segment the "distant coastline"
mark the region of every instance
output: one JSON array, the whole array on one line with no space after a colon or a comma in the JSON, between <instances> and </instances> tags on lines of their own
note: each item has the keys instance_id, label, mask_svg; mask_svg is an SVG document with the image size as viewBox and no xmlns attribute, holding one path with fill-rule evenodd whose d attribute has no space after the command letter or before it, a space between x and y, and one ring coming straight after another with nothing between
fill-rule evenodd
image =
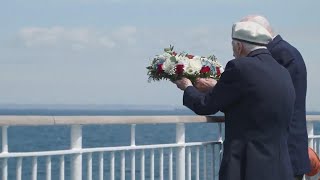
<instances>
[{"instance_id":1,"label":"distant coastline","mask_svg":"<svg viewBox=\"0 0 320 180\"><path fill-rule=\"evenodd\" d=\"M124 115L128 116L139 115L195 115L192 111L187 108L183 106L163 105L29 105L25 104L23 105L9 104L7 105L0 105L0 115L88 115L92 116L97 115Z\"/></svg>"}]
</instances>

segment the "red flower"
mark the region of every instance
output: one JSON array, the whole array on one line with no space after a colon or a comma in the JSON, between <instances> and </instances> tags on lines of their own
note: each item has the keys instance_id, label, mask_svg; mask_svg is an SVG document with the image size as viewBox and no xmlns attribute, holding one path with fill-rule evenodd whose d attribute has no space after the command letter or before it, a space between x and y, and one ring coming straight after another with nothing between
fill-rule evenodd
<instances>
[{"instance_id":1,"label":"red flower","mask_svg":"<svg viewBox=\"0 0 320 180\"><path fill-rule=\"evenodd\" d=\"M203 69L200 70L200 73L205 73L210 72L210 67L209 66L205 66L201 68Z\"/></svg>"},{"instance_id":2,"label":"red flower","mask_svg":"<svg viewBox=\"0 0 320 180\"><path fill-rule=\"evenodd\" d=\"M193 59L194 55L186 55L189 59Z\"/></svg>"},{"instance_id":3,"label":"red flower","mask_svg":"<svg viewBox=\"0 0 320 180\"><path fill-rule=\"evenodd\" d=\"M221 72L219 67L216 67L216 71L218 76L221 75Z\"/></svg>"},{"instance_id":4,"label":"red flower","mask_svg":"<svg viewBox=\"0 0 320 180\"><path fill-rule=\"evenodd\" d=\"M163 64L158 64L157 67L157 73L160 74L164 71L163 68Z\"/></svg>"},{"instance_id":5,"label":"red flower","mask_svg":"<svg viewBox=\"0 0 320 180\"><path fill-rule=\"evenodd\" d=\"M183 70L184 66L183 64L178 64L176 67L176 74L182 74L184 72L184 68Z\"/></svg>"},{"instance_id":6,"label":"red flower","mask_svg":"<svg viewBox=\"0 0 320 180\"><path fill-rule=\"evenodd\" d=\"M177 54L175 51L171 54L174 56L178 55Z\"/></svg>"}]
</instances>

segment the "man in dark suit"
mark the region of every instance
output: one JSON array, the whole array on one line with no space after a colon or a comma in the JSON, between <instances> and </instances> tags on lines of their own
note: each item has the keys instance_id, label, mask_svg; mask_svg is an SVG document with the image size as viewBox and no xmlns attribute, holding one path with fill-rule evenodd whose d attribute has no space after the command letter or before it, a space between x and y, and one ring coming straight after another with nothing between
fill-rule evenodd
<instances>
[{"instance_id":1,"label":"man in dark suit","mask_svg":"<svg viewBox=\"0 0 320 180\"><path fill-rule=\"evenodd\" d=\"M294 174L297 180L302 180L304 174L310 172L310 163L308 153L308 138L306 124L306 101L307 79L307 73L305 64L303 59L299 51L294 47L284 40L282 38L280 35L275 35L271 27L269 21L265 17L258 15L251 15L243 18L242 21L252 21L257 23L261 25L269 31L274 38L267 46L268 49L271 53L274 59L276 59L278 63L285 67L289 71L294 86L296 95L296 99L294 109L294 113L292 119L290 123L290 127L288 139L288 145L289 153Z\"/></svg>"},{"instance_id":2,"label":"man in dark suit","mask_svg":"<svg viewBox=\"0 0 320 180\"><path fill-rule=\"evenodd\" d=\"M286 69L277 63L265 46L272 38L269 32L259 24L250 21L235 23L232 29L232 43L235 59L229 61L220 79L214 87L208 93L203 93L193 86L189 79L183 78L175 82L178 87L184 91L183 104L199 115L210 115L220 111L225 112L225 131L224 152L219 174L219 180L293 180L293 175L288 151L287 140L289 123L292 117L295 98L294 88L291 80L290 75Z\"/></svg>"}]
</instances>

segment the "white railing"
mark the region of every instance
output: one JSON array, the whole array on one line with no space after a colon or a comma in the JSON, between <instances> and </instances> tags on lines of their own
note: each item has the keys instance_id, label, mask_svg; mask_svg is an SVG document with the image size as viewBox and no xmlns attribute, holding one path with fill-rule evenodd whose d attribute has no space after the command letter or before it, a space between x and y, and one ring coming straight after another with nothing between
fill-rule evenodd
<instances>
[{"instance_id":1,"label":"white railing","mask_svg":"<svg viewBox=\"0 0 320 180\"><path fill-rule=\"evenodd\" d=\"M15 178L19 180L23 179L24 159L31 159L30 177L24 177L33 180L42 179L51 180L54 168L59 168L54 172L59 172L58 176L59 180L71 179L72 180L93 179L93 173L94 163L98 164L98 174L94 176L99 180L108 179L114 180L117 179L139 179L143 180L148 179L152 180L157 179L179 180L204 179L218 179L218 170L222 155L222 128L221 123L225 119L222 117L214 116L210 117L194 116L0 116L0 125L2 128L2 151L0 154L2 180L9 180L8 171L15 169ZM7 129L11 126L40 126L47 125L53 126L66 125L71 127L70 145L70 149L50 151L28 152L9 152L8 149L8 134ZM130 146L82 148L82 127L94 124L104 125L123 124L127 124L131 126L131 135ZM176 142L169 144L162 144L136 145L136 125L143 124L160 124L167 123L176 124ZM218 139L214 141L204 142L185 142L185 123L203 123L207 123L214 122L218 124ZM320 135L315 134L315 130L320 119L320 115L307 115L307 126L309 138L309 144L319 155L320 147ZM39 159L45 159L45 172L38 172L39 166ZM8 168L9 161L14 159L15 167L16 168ZM306 177L305 179L310 180L319 179L319 175L312 177ZM137 171L140 175L137 178ZM84 165L87 169L82 169ZM53 158L58 159L54 162ZM42 178L38 175L42 174Z\"/></svg>"},{"instance_id":2,"label":"white railing","mask_svg":"<svg viewBox=\"0 0 320 180\"><path fill-rule=\"evenodd\" d=\"M315 134L315 129L320 130L319 121L320 123L320 115L311 115L307 116L307 122L308 139L308 143L309 147L311 147L319 156L320 150L319 146L320 144L320 134ZM320 176L320 174L319 172L316 176L310 177L306 177L307 180L318 180Z\"/></svg>"},{"instance_id":3,"label":"white railing","mask_svg":"<svg viewBox=\"0 0 320 180\"><path fill-rule=\"evenodd\" d=\"M8 168L9 160L15 160L15 176L17 180L24 178L35 180L40 179L51 180L53 168L58 168L59 176L60 180L68 179L75 180L80 180L84 179L93 180L94 156L98 156L98 180L109 179L113 180L118 179L122 180L127 179L135 180L138 171L140 175L137 179L161 179L177 180L192 179L217 179L217 172L220 162L222 154L222 132L221 122L224 117L180 116L0 116L0 125L2 128L2 152L0 152L2 180L8 180L14 177L9 177L8 171L14 168ZM50 151L28 152L8 152L8 134L7 129L11 126L39 126L42 125L66 125L71 126L70 149ZM82 148L82 127L91 124L127 124L131 125L131 141L129 146ZM161 123L171 123L176 124L176 142L169 144L136 145L135 140L136 125L143 124L159 124ZM219 127L218 138L216 141L203 142L185 142L185 123L199 123L202 122L217 122ZM32 159L30 177L23 177L24 161L27 159ZM45 177L42 172L38 172L38 160L45 158ZM104 168L107 154L109 158L108 168ZM70 160L70 169L68 173L66 164ZM52 160L58 156L58 162ZM140 164L136 167L136 158ZM147 154L150 162L146 162ZM165 169L167 170L167 174L164 173ZM128 154L131 158L126 158ZM85 171L82 166L86 166ZM70 173L70 177L65 175ZM39 177L40 173L43 177Z\"/></svg>"}]
</instances>

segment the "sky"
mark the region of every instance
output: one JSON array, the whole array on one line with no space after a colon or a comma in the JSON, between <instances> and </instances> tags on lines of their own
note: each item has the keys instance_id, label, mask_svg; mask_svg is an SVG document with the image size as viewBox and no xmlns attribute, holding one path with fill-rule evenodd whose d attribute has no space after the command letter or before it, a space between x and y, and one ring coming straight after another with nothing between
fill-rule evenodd
<instances>
[{"instance_id":1,"label":"sky","mask_svg":"<svg viewBox=\"0 0 320 180\"><path fill-rule=\"evenodd\" d=\"M320 84L318 79L320 63L318 55L320 38L320 13L318 9L320 1L316 0L303 1L287 0L280 1L276 0L261 1L257 0L199 0L195 1L187 0L86 0L27 0L11 0L1 2L0 11L0 70L0 104L102 104L163 105L178 106L182 105L182 91L178 90L171 82L165 81L148 83L146 67L154 55L162 53L164 48L174 44L176 51L185 51L192 54L205 56L214 54L223 65L233 58L230 37L232 24L248 14L260 14L266 16L277 33L301 51L306 63L308 75L307 110L320 110Z\"/></svg>"}]
</instances>

